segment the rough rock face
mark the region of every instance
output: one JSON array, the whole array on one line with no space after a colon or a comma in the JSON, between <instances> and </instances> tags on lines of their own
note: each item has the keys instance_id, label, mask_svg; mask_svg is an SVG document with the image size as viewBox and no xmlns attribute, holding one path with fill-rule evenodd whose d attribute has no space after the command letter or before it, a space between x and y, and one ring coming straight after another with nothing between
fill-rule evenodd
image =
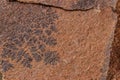
<instances>
[{"instance_id":1,"label":"rough rock face","mask_svg":"<svg viewBox=\"0 0 120 80\"><path fill-rule=\"evenodd\" d=\"M110 66L108 74L107 80L120 80L120 0L117 2L116 9L116 11L118 15L118 20L116 26L116 28L114 36L114 40L112 44L112 48L110 60Z\"/></svg>"},{"instance_id":2,"label":"rough rock face","mask_svg":"<svg viewBox=\"0 0 120 80\"><path fill-rule=\"evenodd\" d=\"M70 10L76 9L80 9L84 10L92 8L96 6L97 2L97 0L68 0L70 1L66 0L17 0L21 2L35 3L39 3L47 5L50 5L54 6L59 7Z\"/></svg>"},{"instance_id":3,"label":"rough rock face","mask_svg":"<svg viewBox=\"0 0 120 80\"><path fill-rule=\"evenodd\" d=\"M95 8L97 6L102 6L103 8L104 4L106 6L110 6L115 7L117 0L17 0L17 1L29 3L35 3L47 5L56 7L61 8L67 10L88 10L92 8Z\"/></svg>"},{"instance_id":4,"label":"rough rock face","mask_svg":"<svg viewBox=\"0 0 120 80\"><path fill-rule=\"evenodd\" d=\"M111 6L105 5L104 4L110 4L114 7L115 0L113 5L111 1L103 0L108 3L102 4L102 0L99 0L102 6L99 6L99 4L96 4L97 1L92 0L90 1L94 1L89 4L90 0L79 0L79 3L76 3L78 6L72 5L73 8L71 8L71 4L73 0L67 1L68 0L61 1L63 0L51 0L53 1L46 0L34 0L39 3L38 1L42 1L42 4L25 4L17 2L9 2L5 0L1 0L0 3L1 7L0 8L0 61L1 67L0 65L2 75L4 80L106 80L108 70L109 66L110 54L110 49L113 38L115 26L117 21L117 15L112 10ZM66 2L69 5L64 6ZM24 0L25 2L28 1L29 3L29 0ZM49 6L53 4L55 6ZM81 10L73 11L77 9ZM80 11L82 10L88 10L86 11Z\"/></svg>"}]
</instances>

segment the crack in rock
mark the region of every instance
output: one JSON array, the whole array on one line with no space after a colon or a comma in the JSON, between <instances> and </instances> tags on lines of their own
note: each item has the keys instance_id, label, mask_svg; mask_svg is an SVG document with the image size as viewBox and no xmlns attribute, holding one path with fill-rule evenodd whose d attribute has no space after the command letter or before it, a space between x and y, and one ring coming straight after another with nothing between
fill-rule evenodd
<instances>
[{"instance_id":1,"label":"crack in rock","mask_svg":"<svg viewBox=\"0 0 120 80\"><path fill-rule=\"evenodd\" d=\"M26 4L30 4L41 5L49 7L52 7L62 9L66 11L87 11L98 7L98 6L103 8L104 6L106 6L104 7L109 6L115 9L115 7L117 0L108 0L110 1L106 0L68 0L70 1L64 0L7 0L10 2L15 2L15 1Z\"/></svg>"},{"instance_id":2,"label":"crack in rock","mask_svg":"<svg viewBox=\"0 0 120 80\"><path fill-rule=\"evenodd\" d=\"M63 0L54 0L50 1L44 0L9 0L9 2L14 2L15 1L28 4L31 3L29 4L43 5L45 6L58 8L69 11L71 11L75 10L75 11L79 10L84 11L92 9L97 5L97 0L71 0L68 2L67 0L61 1Z\"/></svg>"}]
</instances>

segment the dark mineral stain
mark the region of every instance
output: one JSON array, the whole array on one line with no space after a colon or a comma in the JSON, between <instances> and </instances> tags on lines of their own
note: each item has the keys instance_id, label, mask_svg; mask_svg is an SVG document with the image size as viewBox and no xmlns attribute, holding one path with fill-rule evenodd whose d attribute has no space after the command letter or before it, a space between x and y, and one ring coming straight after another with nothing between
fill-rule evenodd
<instances>
[{"instance_id":1,"label":"dark mineral stain","mask_svg":"<svg viewBox=\"0 0 120 80\"><path fill-rule=\"evenodd\" d=\"M95 7L96 3L96 0L79 0L78 2L72 5L72 8L75 9L87 10L92 8Z\"/></svg>"},{"instance_id":2,"label":"dark mineral stain","mask_svg":"<svg viewBox=\"0 0 120 80\"><path fill-rule=\"evenodd\" d=\"M31 68L32 67L31 62L32 59L30 58L26 59L23 59L21 63L24 67Z\"/></svg>"},{"instance_id":3,"label":"dark mineral stain","mask_svg":"<svg viewBox=\"0 0 120 80\"><path fill-rule=\"evenodd\" d=\"M56 26L55 25L51 25L50 28L52 31L56 32L57 30Z\"/></svg>"},{"instance_id":4,"label":"dark mineral stain","mask_svg":"<svg viewBox=\"0 0 120 80\"><path fill-rule=\"evenodd\" d=\"M36 62L40 62L42 60L42 56L40 54L36 53L32 53L32 55Z\"/></svg>"},{"instance_id":5,"label":"dark mineral stain","mask_svg":"<svg viewBox=\"0 0 120 80\"><path fill-rule=\"evenodd\" d=\"M5 72L11 69L12 67L13 69L13 64L12 64L7 61L3 60L1 63L2 67L2 71Z\"/></svg>"},{"instance_id":6,"label":"dark mineral stain","mask_svg":"<svg viewBox=\"0 0 120 80\"><path fill-rule=\"evenodd\" d=\"M4 46L9 49L16 50L18 50L18 48L12 43L6 43Z\"/></svg>"},{"instance_id":7,"label":"dark mineral stain","mask_svg":"<svg viewBox=\"0 0 120 80\"><path fill-rule=\"evenodd\" d=\"M2 58L11 58L11 60L14 60L16 57L16 52L13 51L9 49L5 48L4 47L2 54L1 53Z\"/></svg>"},{"instance_id":8,"label":"dark mineral stain","mask_svg":"<svg viewBox=\"0 0 120 80\"><path fill-rule=\"evenodd\" d=\"M33 59L32 58L27 52L25 55L24 53L24 58L21 63L24 67L32 68L30 67L32 67L31 63Z\"/></svg>"},{"instance_id":9,"label":"dark mineral stain","mask_svg":"<svg viewBox=\"0 0 120 80\"><path fill-rule=\"evenodd\" d=\"M20 64L19 63L24 67L28 68L32 68L32 62L34 61L38 63L38 65L40 61L42 61L46 64L49 64L54 65L58 62L59 58L59 57L56 51L48 51L50 50L49 48L56 46L57 42L57 39L52 35L51 35L52 33L56 34L57 32L56 33L57 28L54 22L58 18L56 12L50 8L49 7L27 4L17 4L17 2L12 5L11 6L10 12L14 12L12 16L9 16L11 20L7 20L8 19L9 19L7 15L5 17L7 18L5 20L4 17L2 18L3 22L4 20L8 21L4 21L8 23L1 23L0 21L0 24L3 24L3 26L6 26L10 29L5 33L7 36L7 38L5 38L4 43L2 46L2 52L0 56L2 57L2 68L4 72L5 72L14 67L12 63L16 64ZM21 5L17 8L13 5ZM9 21L10 21L12 22L13 24L9 24ZM7 11L7 14L9 14L9 11ZM10 60L12 61L9 62L9 59ZM17 24L13 23L16 22ZM15 17L15 22L14 20ZM13 0L9 0L11 1ZM7 59L8 61L6 61Z\"/></svg>"},{"instance_id":10,"label":"dark mineral stain","mask_svg":"<svg viewBox=\"0 0 120 80\"><path fill-rule=\"evenodd\" d=\"M16 58L17 62L19 62L22 58L25 53L26 52L22 49L18 51Z\"/></svg>"},{"instance_id":11,"label":"dark mineral stain","mask_svg":"<svg viewBox=\"0 0 120 80\"><path fill-rule=\"evenodd\" d=\"M52 46L56 45L57 44L57 40L56 39L52 37L48 37L46 41L46 44Z\"/></svg>"},{"instance_id":12,"label":"dark mineral stain","mask_svg":"<svg viewBox=\"0 0 120 80\"><path fill-rule=\"evenodd\" d=\"M15 60L16 58L16 52L12 52L14 51L10 52L9 58L11 58L11 60Z\"/></svg>"},{"instance_id":13,"label":"dark mineral stain","mask_svg":"<svg viewBox=\"0 0 120 80\"><path fill-rule=\"evenodd\" d=\"M30 38L30 34L29 34L25 32L23 35L24 40L26 40L26 41Z\"/></svg>"},{"instance_id":14,"label":"dark mineral stain","mask_svg":"<svg viewBox=\"0 0 120 80\"><path fill-rule=\"evenodd\" d=\"M38 29L34 31L34 34L39 35L41 35L43 32L43 30L40 30Z\"/></svg>"},{"instance_id":15,"label":"dark mineral stain","mask_svg":"<svg viewBox=\"0 0 120 80\"><path fill-rule=\"evenodd\" d=\"M3 75L2 74L0 71L0 80L2 80Z\"/></svg>"},{"instance_id":16,"label":"dark mineral stain","mask_svg":"<svg viewBox=\"0 0 120 80\"><path fill-rule=\"evenodd\" d=\"M41 42L46 42L47 38L48 37L44 35L40 35L42 36L39 36L39 40L43 41Z\"/></svg>"},{"instance_id":17,"label":"dark mineral stain","mask_svg":"<svg viewBox=\"0 0 120 80\"><path fill-rule=\"evenodd\" d=\"M8 57L10 52L11 52L11 50L7 48L3 48L1 56L3 57L1 58L7 58Z\"/></svg>"},{"instance_id":18,"label":"dark mineral stain","mask_svg":"<svg viewBox=\"0 0 120 80\"><path fill-rule=\"evenodd\" d=\"M22 42L17 38L13 38L15 39L9 40L15 44L15 46L22 46Z\"/></svg>"},{"instance_id":19,"label":"dark mineral stain","mask_svg":"<svg viewBox=\"0 0 120 80\"><path fill-rule=\"evenodd\" d=\"M45 30L45 32L49 37L52 33L52 31L50 30Z\"/></svg>"},{"instance_id":20,"label":"dark mineral stain","mask_svg":"<svg viewBox=\"0 0 120 80\"><path fill-rule=\"evenodd\" d=\"M24 35L22 34L18 34L18 38L23 44L24 42Z\"/></svg>"},{"instance_id":21,"label":"dark mineral stain","mask_svg":"<svg viewBox=\"0 0 120 80\"><path fill-rule=\"evenodd\" d=\"M36 46L32 46L30 49L31 52L36 52L38 50Z\"/></svg>"},{"instance_id":22,"label":"dark mineral stain","mask_svg":"<svg viewBox=\"0 0 120 80\"><path fill-rule=\"evenodd\" d=\"M56 51L49 51L45 53L44 56L44 60L45 64L49 64L54 65L59 61L58 53L57 55Z\"/></svg>"},{"instance_id":23,"label":"dark mineral stain","mask_svg":"<svg viewBox=\"0 0 120 80\"><path fill-rule=\"evenodd\" d=\"M35 44L37 42L37 38L35 36L31 36L31 37L28 41L28 45L32 45L31 46Z\"/></svg>"},{"instance_id":24,"label":"dark mineral stain","mask_svg":"<svg viewBox=\"0 0 120 80\"><path fill-rule=\"evenodd\" d=\"M44 44L40 44L39 47L39 49L42 51L40 52L44 52L46 47L45 46Z\"/></svg>"}]
</instances>

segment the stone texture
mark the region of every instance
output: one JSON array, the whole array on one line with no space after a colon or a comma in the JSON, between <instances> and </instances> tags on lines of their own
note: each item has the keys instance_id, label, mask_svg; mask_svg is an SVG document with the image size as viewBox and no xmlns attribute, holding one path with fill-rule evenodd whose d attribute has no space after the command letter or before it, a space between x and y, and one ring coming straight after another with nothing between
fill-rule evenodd
<instances>
[{"instance_id":1,"label":"stone texture","mask_svg":"<svg viewBox=\"0 0 120 80\"><path fill-rule=\"evenodd\" d=\"M3 77L4 80L106 80L108 69L109 68L110 52L111 43L113 39L114 31L117 20L117 15L113 12L111 7L104 5L100 7L94 7L94 8L87 11L69 11L62 9L58 8L54 6L53 7L34 4L25 4L17 2L8 2L5 0L1 0L0 3L1 7L0 8L0 44L0 52L1 66L0 66ZM71 4L67 0L67 4Z\"/></svg>"},{"instance_id":2,"label":"stone texture","mask_svg":"<svg viewBox=\"0 0 120 80\"><path fill-rule=\"evenodd\" d=\"M116 7L116 11L118 15L118 20L116 26L115 35L114 36L114 40L112 44L112 49L110 59L110 66L108 74L107 80L120 80L120 52L119 54L120 50L120 0L118 0L117 6Z\"/></svg>"},{"instance_id":3,"label":"stone texture","mask_svg":"<svg viewBox=\"0 0 120 80\"><path fill-rule=\"evenodd\" d=\"M18 1L32 3L41 3L42 4L55 6L60 7L66 9L72 9L70 10L76 9L80 9L84 10L92 8L96 5L97 1L98 0L68 0L70 1L66 0L18 0Z\"/></svg>"},{"instance_id":4,"label":"stone texture","mask_svg":"<svg viewBox=\"0 0 120 80\"><path fill-rule=\"evenodd\" d=\"M67 10L88 10L92 8L95 8L97 6L101 7L99 6L103 7L104 6L110 6L115 7L117 0L17 0L17 1L29 3L34 3L43 4L49 6L53 6L59 8L61 8Z\"/></svg>"}]
</instances>

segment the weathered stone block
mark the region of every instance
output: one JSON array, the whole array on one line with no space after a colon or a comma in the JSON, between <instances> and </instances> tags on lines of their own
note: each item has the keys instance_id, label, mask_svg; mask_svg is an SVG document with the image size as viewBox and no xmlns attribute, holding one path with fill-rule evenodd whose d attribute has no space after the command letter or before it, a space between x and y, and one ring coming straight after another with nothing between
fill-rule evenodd
<instances>
[{"instance_id":1,"label":"weathered stone block","mask_svg":"<svg viewBox=\"0 0 120 80\"><path fill-rule=\"evenodd\" d=\"M113 11L113 5L110 6L111 1L104 0L104 5L102 0L97 1L91 0L81 0L77 1L69 0L71 1L63 0L65 1L59 0L34 0L36 1L30 0L20 0L26 2L33 1L34 4L21 3L17 2L8 2L5 0L1 0L0 3L1 7L0 8L0 46L1 71L3 75L4 80L106 80L109 65L111 46L112 41L117 20L117 15ZM76 1L75 5L71 4ZM39 2L41 4L35 4ZM61 3L57 2L61 1Z\"/></svg>"}]
</instances>

